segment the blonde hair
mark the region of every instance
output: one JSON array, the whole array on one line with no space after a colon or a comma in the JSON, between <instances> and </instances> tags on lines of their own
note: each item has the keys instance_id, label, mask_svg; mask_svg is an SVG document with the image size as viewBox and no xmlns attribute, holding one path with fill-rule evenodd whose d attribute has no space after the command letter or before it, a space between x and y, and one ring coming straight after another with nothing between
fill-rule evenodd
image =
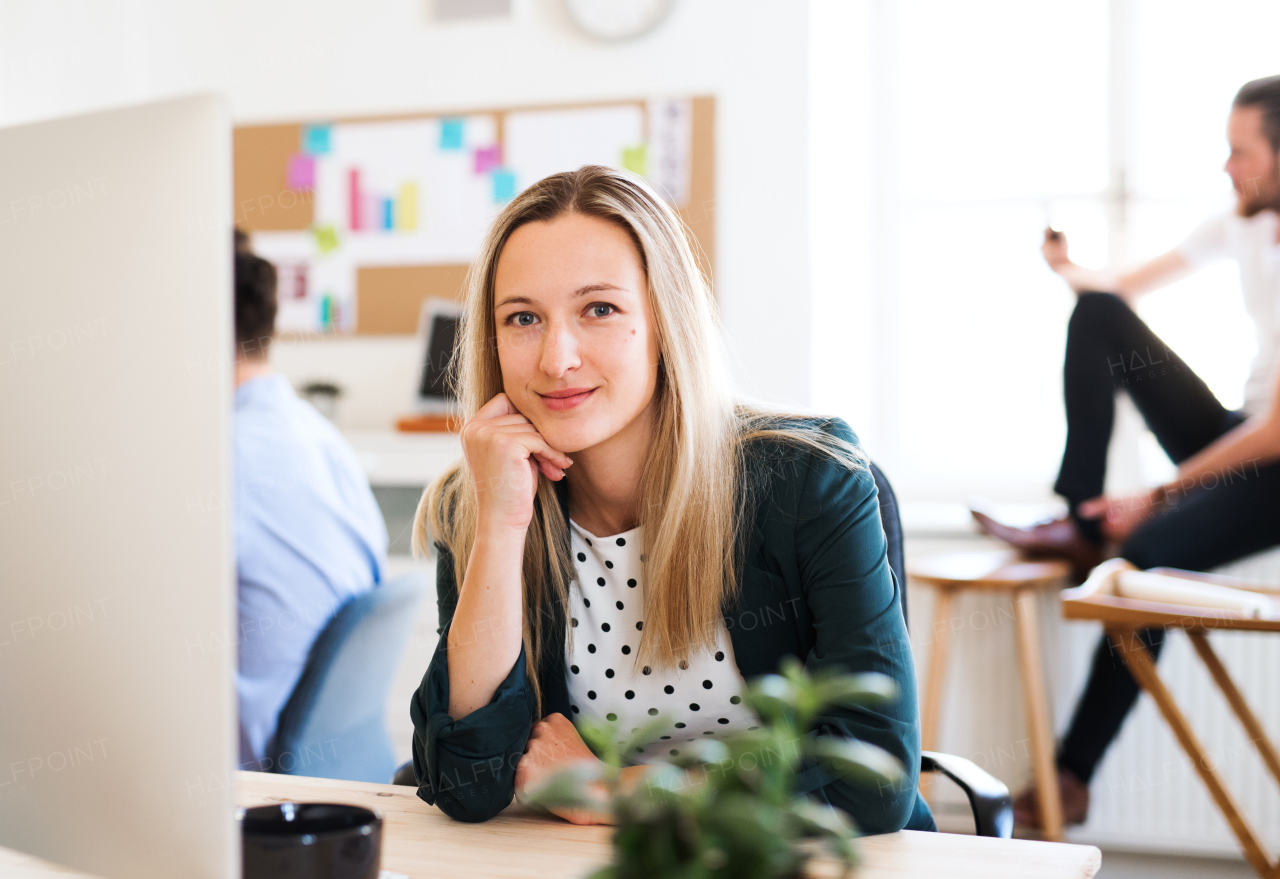
<instances>
[{"instance_id":1,"label":"blonde hair","mask_svg":"<svg viewBox=\"0 0 1280 879\"><path fill-rule=\"evenodd\" d=\"M858 448L822 430L815 420L781 414L736 401L720 358L714 298L679 217L643 180L626 172L599 166L585 166L577 171L551 175L520 193L497 217L469 274L459 342L450 368L462 415L469 418L504 388L495 341L494 282L499 255L511 234L524 223L551 220L571 212L611 221L630 233L644 269L660 350L653 435L639 486L640 524L643 528L644 626L635 663L667 669L714 642L725 604L736 597L740 562L738 549L751 489L742 478L746 443L767 435L827 453L854 470L865 465ZM540 475L523 557L523 639L529 673L542 711L538 673L549 646L545 641L554 621L547 608L567 619L569 582L574 578L567 524L551 481ZM414 552L425 556L433 539L452 553L457 586L461 590L476 531L477 508L474 484L464 460L459 462L425 491L414 520Z\"/></svg>"}]
</instances>

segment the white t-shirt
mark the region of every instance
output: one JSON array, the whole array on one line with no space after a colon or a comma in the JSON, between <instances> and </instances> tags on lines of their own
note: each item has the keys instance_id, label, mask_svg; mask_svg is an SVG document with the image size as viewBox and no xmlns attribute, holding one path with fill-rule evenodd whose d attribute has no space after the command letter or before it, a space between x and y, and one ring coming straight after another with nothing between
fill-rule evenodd
<instances>
[{"instance_id":1,"label":"white t-shirt","mask_svg":"<svg viewBox=\"0 0 1280 879\"><path fill-rule=\"evenodd\" d=\"M1270 399L1280 345L1280 245L1276 244L1277 215L1270 211L1264 211L1246 220L1231 210L1227 210L1208 219L1190 233L1176 249L1190 265L1198 268L1213 260L1227 258L1237 262L1246 310L1255 324L1257 350L1244 391L1244 411L1253 416L1265 409Z\"/></svg>"},{"instance_id":2,"label":"white t-shirt","mask_svg":"<svg viewBox=\"0 0 1280 879\"><path fill-rule=\"evenodd\" d=\"M759 721L740 700L745 684L736 664L727 628L721 622L714 647L689 657L686 668L663 671L635 665L644 619L643 549L641 528L599 539L570 520L571 546L578 576L570 585L571 628L566 637L566 676L573 720L584 715L604 720L618 720L623 735L634 732L659 713L670 720L657 740L627 757L637 763L659 762L677 756L681 744L754 728Z\"/></svg>"}]
</instances>

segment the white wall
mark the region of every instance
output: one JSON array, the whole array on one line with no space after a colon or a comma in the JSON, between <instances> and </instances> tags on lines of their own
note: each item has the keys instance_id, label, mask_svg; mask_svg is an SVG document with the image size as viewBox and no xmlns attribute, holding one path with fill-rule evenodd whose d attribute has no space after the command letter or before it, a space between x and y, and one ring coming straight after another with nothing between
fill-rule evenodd
<instances>
[{"instance_id":1,"label":"white wall","mask_svg":"<svg viewBox=\"0 0 1280 879\"><path fill-rule=\"evenodd\" d=\"M207 88L226 93L236 122L295 120L370 113L464 109L647 96L709 94L717 97L717 282L724 323L740 385L748 394L777 403L806 407L812 399L809 243L809 3L769 0L679 0L671 17L647 37L617 46L598 43L576 31L559 0L514 0L511 18L461 23L435 23L427 0L375 0L361 4L331 0L182 0L117 0L108 4L57 0L8 0L0 5L0 124L10 124ZM294 379L331 378L348 385L351 392L341 419L347 428L382 429L398 413L413 380L403 375L406 344L336 343L281 348L276 363Z\"/></svg>"},{"instance_id":2,"label":"white wall","mask_svg":"<svg viewBox=\"0 0 1280 879\"><path fill-rule=\"evenodd\" d=\"M882 322L875 311L886 304L874 296L872 248L879 228L871 219L877 176L884 164L873 159L869 120L873 118L871 17L873 13L871 0L813 0L810 4L810 126L811 404L816 411L840 415L851 424L871 456L883 464L884 426L878 416L873 384L893 359L874 329Z\"/></svg>"}]
</instances>

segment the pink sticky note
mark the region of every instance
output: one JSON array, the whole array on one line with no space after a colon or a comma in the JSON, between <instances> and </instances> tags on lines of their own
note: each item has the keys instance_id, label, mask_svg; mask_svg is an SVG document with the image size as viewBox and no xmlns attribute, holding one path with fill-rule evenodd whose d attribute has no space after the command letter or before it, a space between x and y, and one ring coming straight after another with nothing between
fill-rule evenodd
<instances>
[{"instance_id":1,"label":"pink sticky note","mask_svg":"<svg viewBox=\"0 0 1280 879\"><path fill-rule=\"evenodd\" d=\"M482 147L474 149L474 174L484 174L501 165L501 147L498 143L487 147Z\"/></svg>"},{"instance_id":2,"label":"pink sticky note","mask_svg":"<svg viewBox=\"0 0 1280 879\"><path fill-rule=\"evenodd\" d=\"M293 190L310 190L315 188L315 158L311 155L298 153L290 157L287 168L287 185Z\"/></svg>"}]
</instances>

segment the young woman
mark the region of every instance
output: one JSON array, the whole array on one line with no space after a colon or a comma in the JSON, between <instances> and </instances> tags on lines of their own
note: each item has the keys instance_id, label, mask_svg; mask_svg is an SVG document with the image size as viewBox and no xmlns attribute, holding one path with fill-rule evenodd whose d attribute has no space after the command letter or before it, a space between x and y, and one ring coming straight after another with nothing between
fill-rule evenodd
<instances>
[{"instance_id":1,"label":"young woman","mask_svg":"<svg viewBox=\"0 0 1280 879\"><path fill-rule=\"evenodd\" d=\"M746 678L775 671L784 654L799 657L811 671L829 667L886 673L897 682L900 697L886 709L831 710L815 730L817 735L856 736L896 755L908 771L901 785L877 792L847 783L818 766L805 767L796 787L847 811L865 833L934 826L916 791L920 754L913 665L896 582L890 571L873 478L847 424L768 413L734 401L718 360L713 299L676 214L642 182L623 172L589 166L546 178L517 197L496 220L470 279L457 362L464 459L425 493L415 521L415 548L438 550L439 645L411 705L419 796L460 820L485 821L566 762L595 759L571 721L582 715L616 719L629 731L661 713L671 726L624 771L624 785L692 740L740 731L756 723L738 696ZM607 821L607 816L565 813L574 822Z\"/></svg>"}]
</instances>

